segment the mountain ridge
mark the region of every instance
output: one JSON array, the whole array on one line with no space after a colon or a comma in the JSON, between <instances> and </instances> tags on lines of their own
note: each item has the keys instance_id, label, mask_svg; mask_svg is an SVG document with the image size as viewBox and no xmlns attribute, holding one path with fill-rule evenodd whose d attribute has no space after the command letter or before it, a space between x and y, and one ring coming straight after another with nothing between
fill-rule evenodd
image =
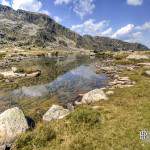
<instances>
[{"instance_id":1,"label":"mountain ridge","mask_svg":"<svg viewBox=\"0 0 150 150\"><path fill-rule=\"evenodd\" d=\"M52 48L62 47L70 49L84 49L101 51L102 50L110 50L114 51L121 50L148 50L148 47L138 43L130 43L115 39L113 39L106 37L95 36L86 35L82 36L75 32L59 24L47 15L40 13L31 12L23 10L15 10L10 7L6 6L4 6L0 4L0 47L4 47L8 45L13 45L19 47L35 47Z\"/></svg>"}]
</instances>

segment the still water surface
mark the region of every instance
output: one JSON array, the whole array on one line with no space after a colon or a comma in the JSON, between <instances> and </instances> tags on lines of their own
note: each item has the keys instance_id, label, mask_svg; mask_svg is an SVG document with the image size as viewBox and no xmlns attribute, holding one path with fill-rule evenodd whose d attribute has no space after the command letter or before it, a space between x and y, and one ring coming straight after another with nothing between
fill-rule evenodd
<instances>
[{"instance_id":1,"label":"still water surface","mask_svg":"<svg viewBox=\"0 0 150 150\"><path fill-rule=\"evenodd\" d=\"M48 83L44 84L36 85L32 86L32 85L27 87L25 86L19 88L10 92L8 97L15 100L19 99L28 98L36 98L40 99L49 96L54 96L56 95L58 97L59 101L65 104L69 102L73 102L79 98L79 94L82 94L94 89L103 87L107 85L107 76L104 74L96 74L96 68L94 64L95 64L96 60L94 60L84 61L84 58L79 58L82 59L82 63L80 63L73 68L69 70L63 74L59 75L52 81ZM68 58L61 61L65 64L72 62L72 60L75 64L77 60L78 62L79 60L71 58L71 59Z\"/></svg>"}]
</instances>

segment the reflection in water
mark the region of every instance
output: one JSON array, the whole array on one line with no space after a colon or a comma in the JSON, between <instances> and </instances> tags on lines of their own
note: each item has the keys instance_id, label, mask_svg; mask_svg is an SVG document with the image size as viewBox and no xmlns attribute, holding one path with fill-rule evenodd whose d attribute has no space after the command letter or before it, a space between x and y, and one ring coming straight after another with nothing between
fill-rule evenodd
<instances>
[{"instance_id":1,"label":"reflection in water","mask_svg":"<svg viewBox=\"0 0 150 150\"><path fill-rule=\"evenodd\" d=\"M80 93L84 93L96 88L99 88L105 86L107 81L107 77L103 74L99 75L95 73L95 67L91 65L86 66L84 65L81 66L76 68L70 71L61 76L60 76L52 82L48 84L42 85L33 86L29 87L22 87L21 89L15 90L11 93L11 97L15 98L16 99L26 97L43 97L48 96L53 94L58 96L59 100L64 103L70 102L75 100L78 96Z\"/></svg>"}]
</instances>

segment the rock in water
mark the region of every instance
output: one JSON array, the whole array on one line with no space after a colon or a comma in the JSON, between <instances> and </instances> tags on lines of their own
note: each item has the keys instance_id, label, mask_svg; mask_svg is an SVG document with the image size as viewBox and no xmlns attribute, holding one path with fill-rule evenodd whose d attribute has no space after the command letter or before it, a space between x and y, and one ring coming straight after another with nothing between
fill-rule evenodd
<instances>
[{"instance_id":1,"label":"rock in water","mask_svg":"<svg viewBox=\"0 0 150 150\"><path fill-rule=\"evenodd\" d=\"M101 100L108 100L107 96L106 95L102 89L96 89L94 90L93 90L89 92L84 95L81 101L82 104L88 104L100 101Z\"/></svg>"},{"instance_id":2,"label":"rock in water","mask_svg":"<svg viewBox=\"0 0 150 150\"><path fill-rule=\"evenodd\" d=\"M28 129L28 125L24 115L22 111L22 110L18 109L20 108L14 107L16 108L9 109L4 112L0 114L0 146L8 145L12 143L17 137L19 135L24 132Z\"/></svg>"},{"instance_id":3,"label":"rock in water","mask_svg":"<svg viewBox=\"0 0 150 150\"><path fill-rule=\"evenodd\" d=\"M67 109L64 109L62 106L54 105L44 114L43 119L45 121L50 121L55 120L62 119L70 113L71 112Z\"/></svg>"}]
</instances>

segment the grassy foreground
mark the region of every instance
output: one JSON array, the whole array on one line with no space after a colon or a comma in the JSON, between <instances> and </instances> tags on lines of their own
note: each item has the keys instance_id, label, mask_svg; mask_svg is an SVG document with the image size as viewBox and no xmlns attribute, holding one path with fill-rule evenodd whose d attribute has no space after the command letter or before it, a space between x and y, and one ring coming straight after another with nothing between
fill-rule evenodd
<instances>
[{"instance_id":1,"label":"grassy foreground","mask_svg":"<svg viewBox=\"0 0 150 150\"><path fill-rule=\"evenodd\" d=\"M140 136L139 134L141 130L146 129L150 131L150 114L149 110L150 106L150 78L143 75L143 69L141 68L140 70L132 71L125 71L121 74L124 76L128 76L137 83L134 87L121 89L115 89L115 94L107 101L103 101L93 105L100 107L96 110L93 110L92 105L88 106L80 106L71 114L65 119L48 123L44 123L41 121L39 121L35 129L24 134L17 140L14 146L16 150L110 150L108 149L121 150L123 149L128 150L150 150L150 143L147 143L140 140ZM28 111L25 111L26 115L28 115Z\"/></svg>"}]
</instances>

